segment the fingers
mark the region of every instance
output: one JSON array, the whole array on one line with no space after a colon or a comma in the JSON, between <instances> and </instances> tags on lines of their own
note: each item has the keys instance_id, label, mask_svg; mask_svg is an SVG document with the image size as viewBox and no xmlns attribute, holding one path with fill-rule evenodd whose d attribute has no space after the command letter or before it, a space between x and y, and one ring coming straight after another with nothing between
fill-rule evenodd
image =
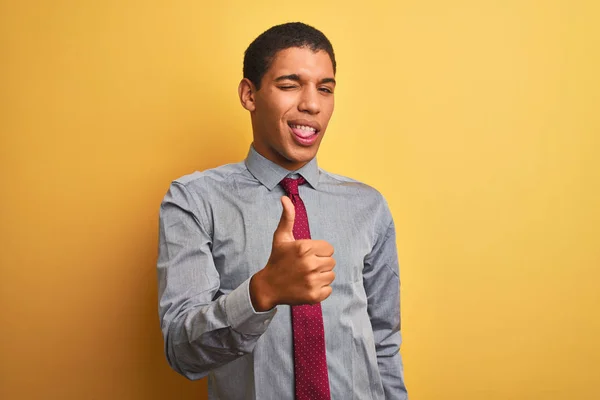
<instances>
[{"instance_id":1,"label":"fingers","mask_svg":"<svg viewBox=\"0 0 600 400\"><path fill-rule=\"evenodd\" d=\"M334 249L332 245L327 242L323 240L316 240L304 239L302 240L297 240L296 243L300 255L315 255L319 257L331 257L334 253Z\"/></svg>"},{"instance_id":2,"label":"fingers","mask_svg":"<svg viewBox=\"0 0 600 400\"><path fill-rule=\"evenodd\" d=\"M303 304L316 304L321 302L330 296L332 292L332 290L331 286L323 286L311 296L308 298L306 303L300 303Z\"/></svg>"},{"instance_id":3,"label":"fingers","mask_svg":"<svg viewBox=\"0 0 600 400\"><path fill-rule=\"evenodd\" d=\"M329 243L323 240L315 240L314 243L314 254L320 257L329 257L333 256L334 252L334 250L333 246Z\"/></svg>"},{"instance_id":4,"label":"fingers","mask_svg":"<svg viewBox=\"0 0 600 400\"><path fill-rule=\"evenodd\" d=\"M315 260L316 266L315 271L321 273L328 272L333 270L336 264L336 262L334 258L330 257L319 257Z\"/></svg>"},{"instance_id":5,"label":"fingers","mask_svg":"<svg viewBox=\"0 0 600 400\"><path fill-rule=\"evenodd\" d=\"M294 223L295 219L295 210L293 205L291 201L287 196L282 196L281 201L283 208L281 217L277 228L274 233L273 242L287 242L294 241L293 230Z\"/></svg>"},{"instance_id":6,"label":"fingers","mask_svg":"<svg viewBox=\"0 0 600 400\"><path fill-rule=\"evenodd\" d=\"M321 294L322 300L320 301L324 300L330 296L332 292L332 290L331 286L324 286L321 290Z\"/></svg>"},{"instance_id":7,"label":"fingers","mask_svg":"<svg viewBox=\"0 0 600 400\"><path fill-rule=\"evenodd\" d=\"M335 276L336 276L335 272L331 270L323 272L320 274L321 280L322 278L323 287L328 286L335 280Z\"/></svg>"}]
</instances>

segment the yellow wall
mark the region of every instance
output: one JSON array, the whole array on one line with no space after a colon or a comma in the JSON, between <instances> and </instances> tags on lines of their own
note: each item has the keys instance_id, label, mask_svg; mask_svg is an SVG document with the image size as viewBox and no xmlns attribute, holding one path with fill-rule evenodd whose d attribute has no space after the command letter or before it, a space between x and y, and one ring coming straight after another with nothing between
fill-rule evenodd
<instances>
[{"instance_id":1,"label":"yellow wall","mask_svg":"<svg viewBox=\"0 0 600 400\"><path fill-rule=\"evenodd\" d=\"M389 200L397 225L402 267L402 305L406 377L413 400L597 399L600 376L600 155L599 8L597 1L541 0L384 1L360 2L307 0L302 2L246 1L7 1L0 1L0 177L2 185L0 215L0 292L2 323L0 343L0 399L203 399L205 382L191 383L171 372L163 358L156 306L157 209L171 179L189 172L243 159L250 142L249 119L236 98L243 51L250 40L271 24L300 19L321 28L332 40L339 58L337 109L320 154L320 164L328 170L358 178L379 188Z\"/></svg>"}]
</instances>

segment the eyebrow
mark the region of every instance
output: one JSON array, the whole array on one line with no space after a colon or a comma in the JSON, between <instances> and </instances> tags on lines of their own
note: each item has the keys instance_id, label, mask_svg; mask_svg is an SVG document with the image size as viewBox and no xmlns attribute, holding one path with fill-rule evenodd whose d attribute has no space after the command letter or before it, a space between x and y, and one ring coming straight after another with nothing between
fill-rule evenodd
<instances>
[{"instance_id":1,"label":"eyebrow","mask_svg":"<svg viewBox=\"0 0 600 400\"><path fill-rule=\"evenodd\" d=\"M285 80L289 80L298 82L302 80L301 79L299 75L295 74L292 74L288 75L283 75L278 77L273 81L278 82ZM324 78L318 83L322 84L327 83L331 83L336 84L336 80L333 78Z\"/></svg>"}]
</instances>

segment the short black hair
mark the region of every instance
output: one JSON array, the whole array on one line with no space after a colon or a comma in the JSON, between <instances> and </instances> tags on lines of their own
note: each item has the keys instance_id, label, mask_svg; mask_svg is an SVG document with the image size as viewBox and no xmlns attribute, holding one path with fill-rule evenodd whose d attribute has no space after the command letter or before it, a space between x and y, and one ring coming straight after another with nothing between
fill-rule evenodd
<instances>
[{"instance_id":1,"label":"short black hair","mask_svg":"<svg viewBox=\"0 0 600 400\"><path fill-rule=\"evenodd\" d=\"M314 52L321 51L327 52L332 62L334 75L336 71L336 63L333 48L330 42L322 32L311 26L300 22L293 22L274 26L264 32L255 39L244 52L243 77L248 79L254 84L257 89L260 89L262 79L264 75L269 68L277 52L293 47L308 48Z\"/></svg>"}]
</instances>

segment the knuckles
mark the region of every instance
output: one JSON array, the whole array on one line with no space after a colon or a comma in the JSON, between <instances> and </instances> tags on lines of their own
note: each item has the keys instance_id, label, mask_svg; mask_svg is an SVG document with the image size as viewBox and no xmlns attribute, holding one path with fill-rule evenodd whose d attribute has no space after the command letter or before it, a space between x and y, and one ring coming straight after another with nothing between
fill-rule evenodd
<instances>
[{"instance_id":1,"label":"knuckles","mask_svg":"<svg viewBox=\"0 0 600 400\"><path fill-rule=\"evenodd\" d=\"M304 275L302 281L304 286L306 290L310 291L316 286L317 282L317 276L314 274L309 274L311 273Z\"/></svg>"},{"instance_id":2,"label":"knuckles","mask_svg":"<svg viewBox=\"0 0 600 400\"><path fill-rule=\"evenodd\" d=\"M296 251L298 256L303 256L310 252L312 248L311 242L307 241L302 241L296 244Z\"/></svg>"},{"instance_id":3,"label":"knuckles","mask_svg":"<svg viewBox=\"0 0 600 400\"><path fill-rule=\"evenodd\" d=\"M319 291L315 290L310 292L309 293L307 296L307 300L309 304L314 304L318 303L322 300Z\"/></svg>"},{"instance_id":4,"label":"knuckles","mask_svg":"<svg viewBox=\"0 0 600 400\"><path fill-rule=\"evenodd\" d=\"M330 283L334 281L336 276L336 273L334 271L330 271L331 276Z\"/></svg>"}]
</instances>

